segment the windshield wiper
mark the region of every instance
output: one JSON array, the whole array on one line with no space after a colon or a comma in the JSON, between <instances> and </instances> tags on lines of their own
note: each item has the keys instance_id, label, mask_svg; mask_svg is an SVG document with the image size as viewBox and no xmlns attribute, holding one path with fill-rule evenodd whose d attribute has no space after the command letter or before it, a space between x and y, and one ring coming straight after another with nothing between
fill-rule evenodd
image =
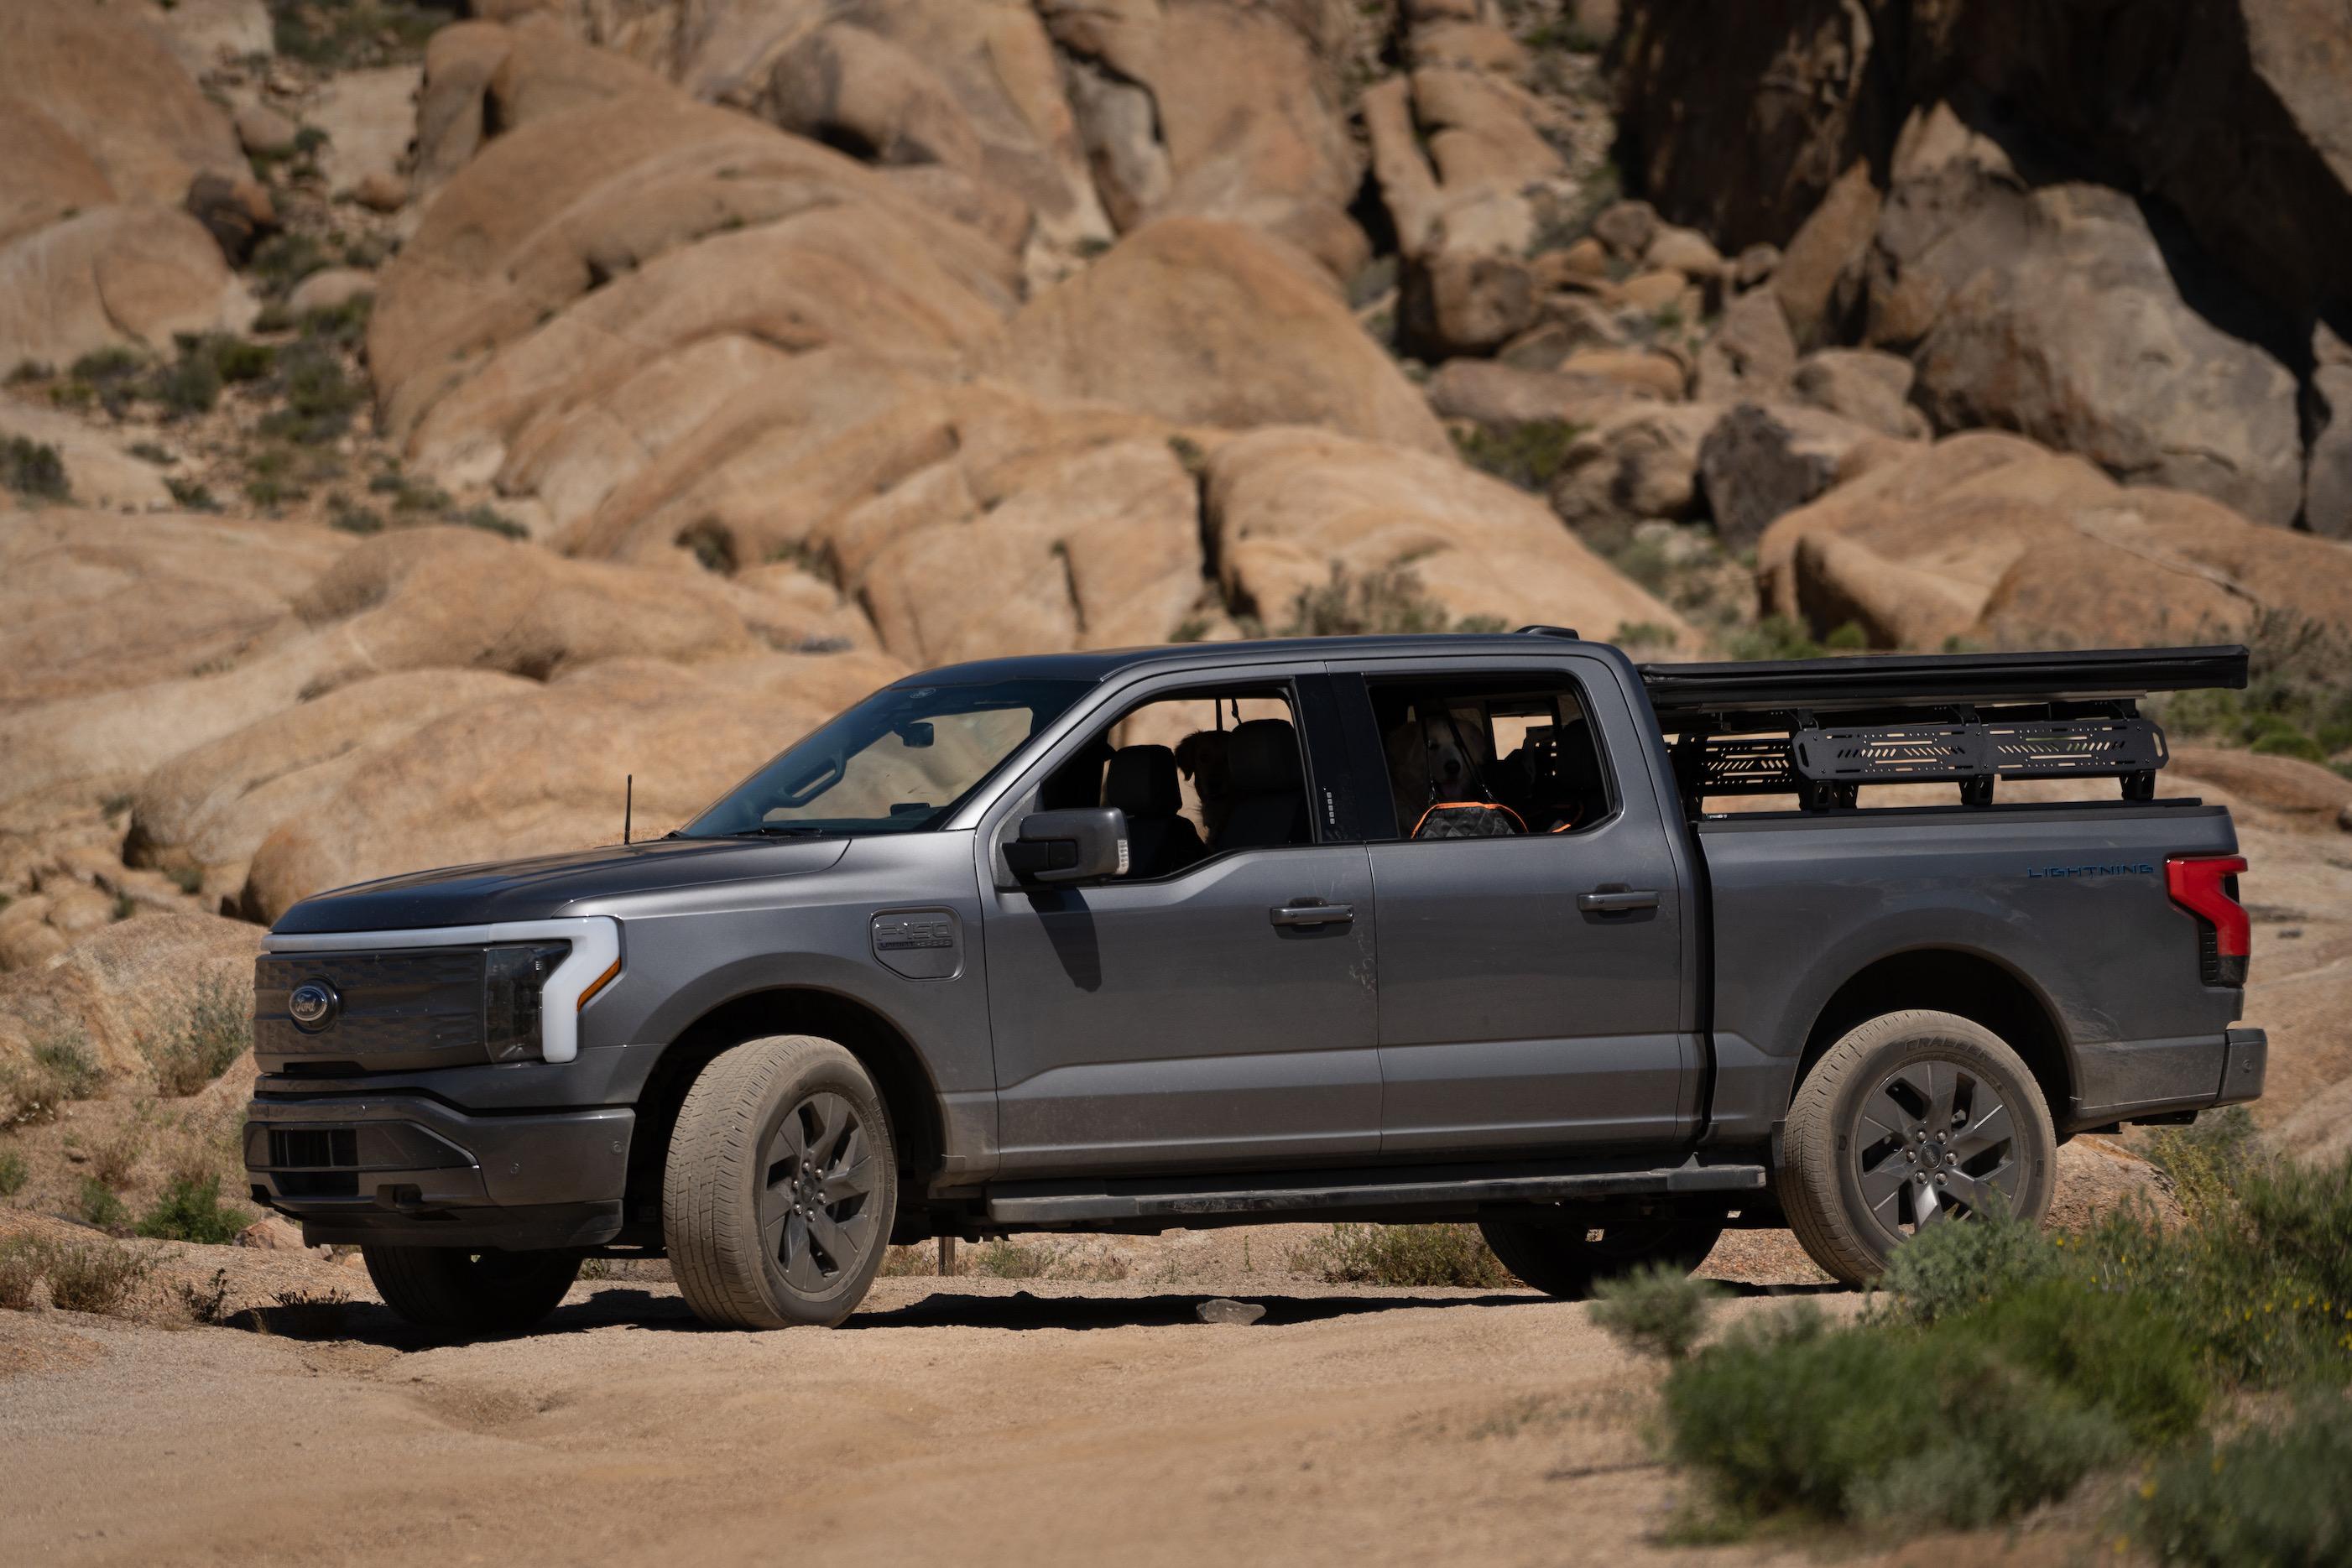
<instances>
[{"instance_id":1,"label":"windshield wiper","mask_svg":"<svg viewBox=\"0 0 2352 1568\"><path fill-rule=\"evenodd\" d=\"M793 837L816 836L822 830L805 825L766 823L733 831L722 836L733 837L754 836Z\"/></svg>"}]
</instances>

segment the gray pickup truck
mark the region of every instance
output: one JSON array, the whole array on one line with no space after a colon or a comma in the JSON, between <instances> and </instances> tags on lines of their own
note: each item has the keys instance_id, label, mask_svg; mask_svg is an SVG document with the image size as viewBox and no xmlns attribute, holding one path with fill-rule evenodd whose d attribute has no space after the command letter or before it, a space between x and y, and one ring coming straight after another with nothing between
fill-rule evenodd
<instances>
[{"instance_id":1,"label":"gray pickup truck","mask_svg":"<svg viewBox=\"0 0 2352 1568\"><path fill-rule=\"evenodd\" d=\"M2038 1218L2050 1202L2058 1140L2126 1122L2174 1122L2261 1092L2266 1038L2238 1021L2250 945L2232 821L2223 808L2156 795L2165 738L2137 706L2149 692L2244 684L2242 648L1636 665L1617 649L1541 626L1509 634L1278 641L1013 657L927 672L885 687L793 746L682 829L648 842L397 877L309 898L276 924L256 968L257 1082L244 1144L254 1198L299 1221L310 1242L355 1243L396 1312L449 1335L520 1331L553 1309L586 1257L667 1256L695 1312L744 1329L838 1322L857 1305L892 1242L1036 1231L1142 1232L1286 1219L1474 1220L1519 1278L1562 1296L1647 1259L1696 1267L1726 1227L1788 1227L1833 1276L1863 1281L1917 1228L2000 1206ZM2010 779L2090 780L2065 803L1995 798ZM1929 805L1866 805L1864 790L1933 783Z\"/></svg>"}]
</instances>

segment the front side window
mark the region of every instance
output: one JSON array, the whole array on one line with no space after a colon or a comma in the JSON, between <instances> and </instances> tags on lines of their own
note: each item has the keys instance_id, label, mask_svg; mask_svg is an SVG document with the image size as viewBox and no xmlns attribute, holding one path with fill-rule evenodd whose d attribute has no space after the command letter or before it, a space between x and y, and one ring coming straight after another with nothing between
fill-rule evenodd
<instances>
[{"instance_id":1,"label":"front side window","mask_svg":"<svg viewBox=\"0 0 2352 1568\"><path fill-rule=\"evenodd\" d=\"M1512 836L1576 831L1598 822L1609 810L1607 781L1586 707L1575 685L1556 676L1475 675L1369 682L1368 690L1381 738L1398 838L1412 840Z\"/></svg>"},{"instance_id":2,"label":"front side window","mask_svg":"<svg viewBox=\"0 0 2352 1568\"><path fill-rule=\"evenodd\" d=\"M1089 688L1089 682L1017 680L968 685L900 685L886 688L843 713L764 766L682 830L684 837L849 835L916 831L934 827L1033 736L1063 714Z\"/></svg>"},{"instance_id":3,"label":"front side window","mask_svg":"<svg viewBox=\"0 0 2352 1568\"><path fill-rule=\"evenodd\" d=\"M1174 874L1223 852L1312 842L1303 755L1295 711L1286 685L1199 689L1159 695L1127 710L1103 727L1046 779L1040 789L1040 810L1110 805L1121 810L1129 825L1130 862L1125 881L1147 880Z\"/></svg>"}]
</instances>

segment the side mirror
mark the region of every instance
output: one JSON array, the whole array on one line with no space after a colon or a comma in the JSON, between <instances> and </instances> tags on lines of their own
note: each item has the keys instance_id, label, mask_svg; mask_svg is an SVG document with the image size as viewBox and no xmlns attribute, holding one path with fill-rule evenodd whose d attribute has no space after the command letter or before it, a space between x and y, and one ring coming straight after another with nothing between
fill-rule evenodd
<instances>
[{"instance_id":1,"label":"side mirror","mask_svg":"<svg viewBox=\"0 0 2352 1568\"><path fill-rule=\"evenodd\" d=\"M1117 808L1102 807L1036 812L1022 819L1016 839L1003 847L1007 866L1024 883L1063 884L1097 881L1124 874L1129 864L1128 829L1123 812Z\"/></svg>"}]
</instances>

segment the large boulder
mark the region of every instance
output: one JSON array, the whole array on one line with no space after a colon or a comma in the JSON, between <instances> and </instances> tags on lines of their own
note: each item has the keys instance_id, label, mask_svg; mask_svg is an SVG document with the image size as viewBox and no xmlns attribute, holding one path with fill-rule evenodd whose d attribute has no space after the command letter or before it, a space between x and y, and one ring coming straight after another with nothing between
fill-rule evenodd
<instances>
[{"instance_id":1,"label":"large boulder","mask_svg":"<svg viewBox=\"0 0 2352 1568\"><path fill-rule=\"evenodd\" d=\"M0 9L0 142L9 152L0 162L0 366L29 361L63 365L93 350L127 342L168 349L174 332L242 329L255 309L204 226L181 208L199 177L227 186L246 174L245 161L227 115L206 98L163 42L123 7L104 7L73 0L19 0Z\"/></svg>"},{"instance_id":2,"label":"large boulder","mask_svg":"<svg viewBox=\"0 0 2352 1568\"><path fill-rule=\"evenodd\" d=\"M154 1090L153 1070L141 1046L161 1042L183 1023L190 1005L206 994L248 995L262 932L251 925L205 914L151 914L105 925L58 954L53 962L0 977L0 1071L18 1063L35 1044L62 1037L86 1045L101 1068L109 1092Z\"/></svg>"},{"instance_id":3,"label":"large boulder","mask_svg":"<svg viewBox=\"0 0 2352 1568\"><path fill-rule=\"evenodd\" d=\"M1912 127L1879 227L1870 293L1869 332L1874 343L1910 353L1919 371L1916 399L1941 430L1995 425L2089 457L2118 477L2207 494L2260 522L2290 525L2302 508L2303 473L2295 374L2255 341L2223 331L2183 298L2175 268L2138 203L2105 187L2072 183L2021 191L2001 151L1939 110Z\"/></svg>"},{"instance_id":4,"label":"large boulder","mask_svg":"<svg viewBox=\"0 0 2352 1568\"><path fill-rule=\"evenodd\" d=\"M486 478L504 463L507 444L527 414L592 397L625 376L708 337L737 331L797 354L841 340L944 369L992 330L1017 288L1016 259L977 231L933 213L877 170L741 115L695 102L652 73L547 32L468 24L456 41L428 53L420 124L420 172L457 167L431 200L417 232L383 275L368 341L384 423L437 470ZM469 94L500 132L460 161Z\"/></svg>"},{"instance_id":5,"label":"large boulder","mask_svg":"<svg viewBox=\"0 0 2352 1568\"><path fill-rule=\"evenodd\" d=\"M1622 626L1647 624L1677 643L1692 637L1682 618L1566 531L1542 502L1500 481L1428 454L1377 446L1319 431L1271 427L1222 445L1209 459L1207 504L1215 569L1231 601L1251 606L1274 629L1287 623L1299 595L1325 585L1334 566L1355 577L1408 569L1432 601L1455 617L1484 616L1512 625L1534 622L1573 625L1604 637Z\"/></svg>"},{"instance_id":6,"label":"large boulder","mask_svg":"<svg viewBox=\"0 0 2352 1568\"><path fill-rule=\"evenodd\" d=\"M1098 0L1039 0L1038 8L1064 57L1072 107L1102 201L1118 229L1130 232L1163 216L1182 214L1250 225L1313 256L1335 278L1351 276L1368 256L1369 244L1347 213L1361 177L1362 164L1348 132L1341 77L1343 47L1351 19L1340 0L1295 0L1277 5L1235 0L1174 0L1170 5L1100 4Z\"/></svg>"},{"instance_id":7,"label":"large boulder","mask_svg":"<svg viewBox=\"0 0 2352 1568\"><path fill-rule=\"evenodd\" d=\"M2205 497L2156 487L2122 487L2083 459L2057 455L2017 436L1983 433L1952 436L1927 447L1889 448L1865 473L1777 521L1763 536L1757 565L1768 611L1801 616L1822 630L1853 620L1877 646L1937 649L1954 638L1990 646L2117 646L2223 641L2241 637L2265 610L2336 625L2352 624L2352 549L2303 534L2257 526Z\"/></svg>"},{"instance_id":8,"label":"large boulder","mask_svg":"<svg viewBox=\"0 0 2352 1568\"><path fill-rule=\"evenodd\" d=\"M2166 6L2051 5L2044 0L1810 0L1777 6L1691 6L1674 0L1628 0L1614 55L1622 62L1620 118L1624 151L1643 188L1670 217L1699 225L1729 248L1760 239L1784 244L1859 157L1885 169L1907 116L1941 99L1997 108L2005 142L2046 144L2072 167L2114 170L2116 183L2178 212L2198 247L2223 260L2275 304L2305 316L2346 303L2352 232L2352 16L2328 0L2188 0Z\"/></svg>"},{"instance_id":9,"label":"large boulder","mask_svg":"<svg viewBox=\"0 0 2352 1568\"><path fill-rule=\"evenodd\" d=\"M700 672L651 661L622 660L584 667L532 690L467 706L373 747L328 796L283 820L256 851L240 905L250 917L268 922L310 893L407 871L574 849L617 841L625 780L635 775L635 822L649 837L680 824L755 766L833 714L904 671L892 660L851 655L765 655Z\"/></svg>"},{"instance_id":10,"label":"large boulder","mask_svg":"<svg viewBox=\"0 0 2352 1568\"><path fill-rule=\"evenodd\" d=\"M112 517L60 507L0 515L0 716L40 704L59 703L58 719L69 723L73 701L115 689L187 676L199 668L223 666L295 624L294 602L352 541L326 529L195 516ZM8 753L0 749L0 798L12 793Z\"/></svg>"},{"instance_id":11,"label":"large boulder","mask_svg":"<svg viewBox=\"0 0 2352 1568\"><path fill-rule=\"evenodd\" d=\"M1698 469L1702 489L1717 535L1727 548L1742 551L1754 546L1773 521L1828 491L1839 477L1847 455L1863 444L1877 439L1876 433L1824 411L1805 406L1742 402L1716 422L1699 446Z\"/></svg>"},{"instance_id":12,"label":"large boulder","mask_svg":"<svg viewBox=\"0 0 2352 1568\"><path fill-rule=\"evenodd\" d=\"M1725 411L1714 404L1653 405L1634 403L1621 407L1571 442L1549 492L1552 506L1564 522L1598 537L1621 537L1644 519L1686 519L1703 510L1699 477L1699 450Z\"/></svg>"},{"instance_id":13,"label":"large boulder","mask_svg":"<svg viewBox=\"0 0 2352 1568\"><path fill-rule=\"evenodd\" d=\"M1448 450L1443 432L1411 382L1358 324L1343 302L1294 251L1238 225L1181 217L1163 220L1129 235L1085 271L1040 294L1018 313L988 364L994 372L1047 399L1110 402L1174 422L1242 428L1273 423L1318 424L1346 435L1435 453Z\"/></svg>"},{"instance_id":14,"label":"large boulder","mask_svg":"<svg viewBox=\"0 0 2352 1568\"><path fill-rule=\"evenodd\" d=\"M436 528L387 533L361 544L289 594L293 615L275 618L226 658L81 695L0 712L0 755L7 763L0 800L80 779L142 775L173 757L371 675L412 669L474 668L546 679L589 663L635 656L687 662L741 658L767 649L871 643L871 632L821 583L814 595L785 591L769 581L732 581L680 566L652 570L573 559L466 528Z\"/></svg>"}]
</instances>

